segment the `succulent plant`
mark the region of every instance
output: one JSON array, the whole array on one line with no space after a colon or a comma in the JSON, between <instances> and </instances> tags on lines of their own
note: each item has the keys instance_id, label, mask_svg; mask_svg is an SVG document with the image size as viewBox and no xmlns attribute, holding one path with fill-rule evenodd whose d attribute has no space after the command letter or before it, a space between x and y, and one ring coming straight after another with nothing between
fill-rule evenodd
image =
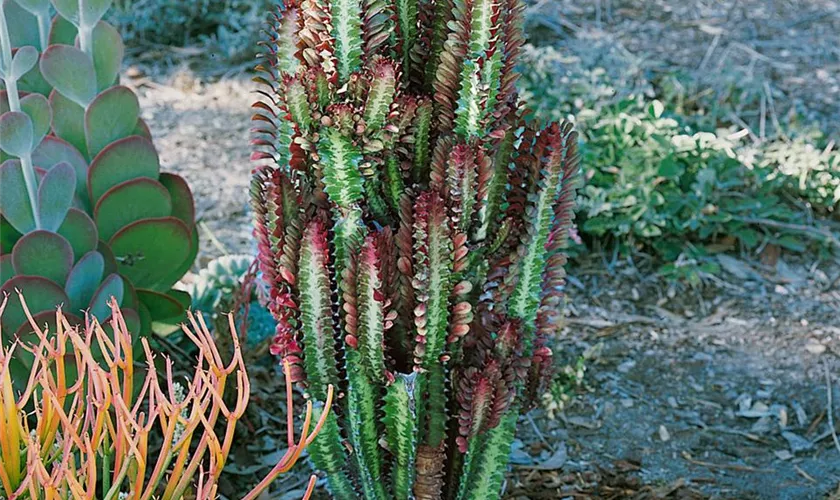
<instances>
[{"instance_id":1,"label":"succulent plant","mask_svg":"<svg viewBox=\"0 0 840 500\"><path fill-rule=\"evenodd\" d=\"M114 300L109 305L112 312L109 324L99 324L93 317L83 326L73 325L60 309L52 312L58 330L46 330L29 313L22 295L14 294L24 308L33 335L30 342L0 348L0 496L12 499L146 499L150 498L215 500L225 464L230 454L235 431L249 404L250 382L231 317L229 341L235 346L229 362L225 363L202 317L188 314L188 325L181 325L195 352L195 368L183 386L175 375L171 359L155 360L145 337L138 343L147 361L141 374L133 335ZM268 475L241 500L256 500L279 475L291 469L323 426L325 413L319 421L312 420L313 406L308 403L300 436L296 442L293 415L292 387L290 380L286 387L288 448ZM20 351L26 351L35 358L30 371L23 374L24 389L20 391L13 390L14 375L9 367ZM10 297L0 299L0 318L4 315ZM317 478L312 475L304 499L309 498ZM104 353L100 362L93 357L97 351Z\"/></svg>"},{"instance_id":2,"label":"succulent plant","mask_svg":"<svg viewBox=\"0 0 840 500\"><path fill-rule=\"evenodd\" d=\"M526 410L543 390L552 362L547 340L557 329L563 303L565 254L578 170L577 136L569 123L551 125L541 130L528 121L517 96L515 68L522 43L522 0L286 0L272 16L256 81L262 85L254 119L255 166L251 190L262 275L271 288L270 309L278 321L274 352L295 365L293 375L315 401L323 401L330 383L341 389L334 411L310 449L313 465L326 473L334 498L488 499L498 497L519 412Z\"/></svg>"},{"instance_id":3,"label":"succulent plant","mask_svg":"<svg viewBox=\"0 0 840 500\"><path fill-rule=\"evenodd\" d=\"M160 171L159 158L140 112L137 96L128 88L118 84L124 48L118 31L101 19L111 4L108 0L0 0L0 75L4 89L0 91L0 215L0 292L24 291L37 320L51 321L55 305L63 304L66 318L79 325L87 312L105 322L110 313L108 299L116 298L132 331L171 330L182 319L190 297L169 289L190 267L198 250L192 196L184 178ZM11 301L1 324L7 332L29 329L16 294L11 294Z\"/></svg>"}]
</instances>

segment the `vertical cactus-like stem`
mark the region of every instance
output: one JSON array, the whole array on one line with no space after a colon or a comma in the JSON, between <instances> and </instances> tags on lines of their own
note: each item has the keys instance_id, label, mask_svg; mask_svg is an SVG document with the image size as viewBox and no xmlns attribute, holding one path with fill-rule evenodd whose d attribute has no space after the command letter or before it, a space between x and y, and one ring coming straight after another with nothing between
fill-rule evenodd
<instances>
[{"instance_id":1,"label":"vertical cactus-like stem","mask_svg":"<svg viewBox=\"0 0 840 500\"><path fill-rule=\"evenodd\" d=\"M388 387L384 400L384 404L386 439L389 448L394 457L392 472L393 493L397 500L407 500L411 498L414 481L417 443L415 383L417 374L413 373L408 375L399 374L394 382Z\"/></svg>"}]
</instances>

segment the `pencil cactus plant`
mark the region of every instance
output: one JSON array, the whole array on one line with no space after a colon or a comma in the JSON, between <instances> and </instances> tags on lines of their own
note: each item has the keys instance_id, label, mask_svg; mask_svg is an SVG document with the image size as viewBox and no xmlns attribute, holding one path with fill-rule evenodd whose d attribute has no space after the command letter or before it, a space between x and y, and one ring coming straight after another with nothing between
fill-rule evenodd
<instances>
[{"instance_id":1,"label":"pencil cactus plant","mask_svg":"<svg viewBox=\"0 0 840 500\"><path fill-rule=\"evenodd\" d=\"M562 303L565 254L578 169L577 136L568 122L540 129L529 123L517 96L515 68L522 43L522 0L286 0L271 17L259 67L262 99L255 104L252 198L262 275L271 289L270 309L278 321L274 352L295 366L293 376L314 400L324 401L328 385L338 386L340 396L310 452L315 467L326 472L333 497L379 499L498 498L519 412L527 410L550 374L551 352L545 339L556 331Z\"/></svg>"},{"instance_id":2,"label":"pencil cactus plant","mask_svg":"<svg viewBox=\"0 0 840 500\"><path fill-rule=\"evenodd\" d=\"M190 298L169 289L193 263L197 250L193 199L187 184L180 176L160 172L159 158L140 112L137 95L118 83L124 48L117 30L101 19L112 2L105 0L0 0L0 76L4 85L0 93L0 209L2 229L0 263L0 292L24 291L38 320L51 321L53 307L63 303L66 317L79 324L86 311L104 321L110 313L107 303L115 296L132 331L171 330L175 321L181 321ZM1 325L10 333L29 327L14 293Z\"/></svg>"}]
</instances>

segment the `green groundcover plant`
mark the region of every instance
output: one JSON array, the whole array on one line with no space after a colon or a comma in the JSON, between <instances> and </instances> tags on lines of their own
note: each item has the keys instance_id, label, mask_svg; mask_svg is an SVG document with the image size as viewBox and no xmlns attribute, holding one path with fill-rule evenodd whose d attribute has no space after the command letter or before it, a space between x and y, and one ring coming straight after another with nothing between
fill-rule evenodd
<instances>
[{"instance_id":1,"label":"green groundcover plant","mask_svg":"<svg viewBox=\"0 0 840 500\"><path fill-rule=\"evenodd\" d=\"M565 254L579 163L576 134L568 122L539 129L527 121L515 87L521 45L523 3L519 0L288 0L273 14L256 80L262 85L254 119L255 168L251 190L262 275L270 289L270 309L278 322L273 351L295 365L293 376L315 401L324 401L330 383L341 393L309 453L316 468L326 473L331 494L336 498L488 499L499 496L518 417L545 389L552 361L546 339L556 332L562 309Z\"/></svg>"}]
</instances>

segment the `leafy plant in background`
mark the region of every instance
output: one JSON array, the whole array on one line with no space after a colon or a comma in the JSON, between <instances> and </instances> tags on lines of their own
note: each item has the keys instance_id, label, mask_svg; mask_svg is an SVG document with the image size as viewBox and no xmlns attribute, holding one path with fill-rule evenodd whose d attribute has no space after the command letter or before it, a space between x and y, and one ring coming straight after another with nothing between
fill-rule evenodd
<instances>
[{"instance_id":1,"label":"leafy plant in background","mask_svg":"<svg viewBox=\"0 0 840 500\"><path fill-rule=\"evenodd\" d=\"M264 22L266 10L271 3L267 0L115 0L115 6L108 19L118 26L130 44L150 43L159 45L184 47L196 44L210 45L220 50L224 56L229 58L251 53L253 45L259 36L259 30Z\"/></svg>"},{"instance_id":2,"label":"leafy plant in background","mask_svg":"<svg viewBox=\"0 0 840 500\"><path fill-rule=\"evenodd\" d=\"M754 251L770 243L797 252L805 250L812 241L837 243L829 229L813 219L835 214L840 200L840 153L815 146L813 139L802 137L790 141L778 140L749 143L745 131L723 130L703 131L691 117L672 112L666 103L647 97L650 87L643 93L622 89L606 70L584 70L576 59L548 48L526 50L529 70L524 81L527 95L538 105L538 114L548 117L574 112L585 139L583 153L587 184L581 193L580 207L581 231L590 241L607 239L627 250L651 250L666 263L663 272L676 278L691 278L697 269L714 272L715 267L704 260L709 248L738 247Z\"/></svg>"},{"instance_id":3,"label":"leafy plant in background","mask_svg":"<svg viewBox=\"0 0 840 500\"><path fill-rule=\"evenodd\" d=\"M211 318L218 332L227 328L227 313L233 312L235 317L243 319L247 327L246 331L239 330L244 335L243 343L250 348L255 348L273 336L276 324L269 312L260 305L260 295L252 279L252 267L255 258L250 255L225 255L209 262L205 268L201 270L187 289L192 299L192 309L206 314Z\"/></svg>"},{"instance_id":4,"label":"leafy plant in background","mask_svg":"<svg viewBox=\"0 0 840 500\"><path fill-rule=\"evenodd\" d=\"M564 249L569 230L578 165L577 136L568 122L539 130L525 120L515 87L515 68L522 43L522 1L427 1L289 0L277 10L268 31L258 80L264 100L255 104L254 159L265 163L255 169L251 189L262 274L270 288L270 308L279 323L273 351L295 365L293 375L313 400L324 401L329 384L341 388L342 397L309 451L315 466L326 473L335 498L498 498L518 416L544 391L551 364L546 339L555 333L562 308Z\"/></svg>"},{"instance_id":5,"label":"leafy plant in background","mask_svg":"<svg viewBox=\"0 0 840 500\"><path fill-rule=\"evenodd\" d=\"M132 332L171 331L183 317L190 298L185 293L169 290L192 265L198 248L192 195L185 181L177 175L160 172L159 159L146 125L140 117L137 96L118 82L124 47L115 28L101 20L111 1L97 0L2 0L0 7L0 70L5 90L0 91L0 173L2 237L0 241L0 292L8 293L20 288L26 295L38 321L51 321L54 306L64 303L66 319L80 325L85 311L104 322L110 313L108 298L115 297ZM1 324L8 333L28 328L21 306L14 295Z\"/></svg>"},{"instance_id":6,"label":"leafy plant in background","mask_svg":"<svg viewBox=\"0 0 840 500\"><path fill-rule=\"evenodd\" d=\"M23 296L18 296L34 334L31 344L14 343L0 350L0 492L5 499L157 498L211 500L217 498L217 488L231 448L235 428L248 406L250 391L249 380L232 323L232 341L236 347L229 363L225 364L201 316L189 316L190 327L181 327L197 350L195 370L185 388L174 378L172 362L166 358L159 370L145 338L141 340L146 360L145 376L135 372L134 338L115 302L111 302L110 325L100 325L94 318L82 328L73 324L60 310L53 312L55 331L41 330L42 322L30 316ZM278 475L289 470L322 428L327 412L313 427L312 406L309 402L298 442L290 415L288 422L289 448L273 470L254 490L241 498L255 500ZM35 359L23 391L14 391L10 363L22 350ZM291 383L286 384L288 411L293 412ZM225 390L234 395L232 407L225 404ZM305 499L312 493L316 479L312 476ZM4 313L8 297L0 305L0 318ZM158 450L153 444L161 436L162 441ZM330 387L327 396L328 405L333 393ZM93 359L96 351L104 361Z\"/></svg>"}]
</instances>

